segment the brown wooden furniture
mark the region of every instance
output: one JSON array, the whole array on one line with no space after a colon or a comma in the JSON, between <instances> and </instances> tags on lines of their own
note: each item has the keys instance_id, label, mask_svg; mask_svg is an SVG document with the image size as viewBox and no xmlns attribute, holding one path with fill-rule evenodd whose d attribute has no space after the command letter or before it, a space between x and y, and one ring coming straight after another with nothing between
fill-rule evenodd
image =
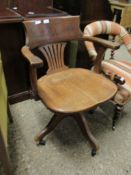
<instances>
[{"instance_id":1,"label":"brown wooden furniture","mask_svg":"<svg viewBox=\"0 0 131 175\"><path fill-rule=\"evenodd\" d=\"M102 76L93 72L92 71L80 68L70 68L64 65L64 50L66 46L66 41L75 39L82 40L89 40L94 41L101 44L105 47L109 47L114 48L118 46L114 45L110 45L110 42L105 42L101 39L95 38L83 38L81 32L79 28L79 17L65 16L67 17L45 18L40 18L36 20L31 20L23 22L26 29L26 45L22 49L23 54L30 64L30 79L32 87L32 91L35 98L38 95L47 108L55 113L47 126L35 137L35 141L41 144L45 143L43 140L44 137L54 129L61 120L68 116L73 117L76 121L82 130L84 134L89 141L91 145L92 149L92 155L95 155L96 151L98 150L99 146L96 140L92 134L89 127L86 119L83 112L89 110L102 103L112 98L117 90L116 85ZM48 66L47 74L41 78L37 78L37 68L38 68L44 65L47 60ZM37 48L43 54L42 59L34 54L33 55L33 50ZM96 67L100 66L99 65L99 56L98 59L98 63ZM100 55L103 53L101 49Z\"/></svg>"},{"instance_id":2,"label":"brown wooden furniture","mask_svg":"<svg viewBox=\"0 0 131 175\"><path fill-rule=\"evenodd\" d=\"M20 49L24 43L25 39L24 38L24 31L21 24L21 21L23 21L23 17L15 12L12 11L12 10L5 7L1 7L0 14L0 39L1 37L0 44L1 56L2 58L5 75L8 91L9 99L13 99L11 100L14 101L14 99L22 98L20 97L25 95L23 94L28 94L29 85L28 80L27 74L27 70L26 62L22 62L21 60L22 54L20 53ZM22 83L22 79L25 79L25 83Z\"/></svg>"},{"instance_id":3,"label":"brown wooden furniture","mask_svg":"<svg viewBox=\"0 0 131 175\"><path fill-rule=\"evenodd\" d=\"M87 0L54 0L53 3L54 7L62 10L67 12L72 15L81 15L81 24L83 27L89 23L94 22L92 21L107 19L105 20L110 20L114 17L113 16L108 0L91 0L93 1Z\"/></svg>"},{"instance_id":4,"label":"brown wooden furniture","mask_svg":"<svg viewBox=\"0 0 131 175\"><path fill-rule=\"evenodd\" d=\"M82 0L81 3L81 10L80 8L81 16L81 21L82 29L88 24L94 21L99 20L112 20L113 16L108 0L91 0L93 1L87 0Z\"/></svg>"},{"instance_id":5,"label":"brown wooden furniture","mask_svg":"<svg viewBox=\"0 0 131 175\"><path fill-rule=\"evenodd\" d=\"M45 16L43 17L50 16L60 16L67 15L67 13L57 9L53 8L52 0L39 0L39 3L38 0L32 0L34 1L27 0L29 1L23 0L21 3L21 0L15 0L14 2L10 4L10 8L17 12L19 14L23 16L25 18L23 19L29 18L40 17Z\"/></svg>"}]
</instances>

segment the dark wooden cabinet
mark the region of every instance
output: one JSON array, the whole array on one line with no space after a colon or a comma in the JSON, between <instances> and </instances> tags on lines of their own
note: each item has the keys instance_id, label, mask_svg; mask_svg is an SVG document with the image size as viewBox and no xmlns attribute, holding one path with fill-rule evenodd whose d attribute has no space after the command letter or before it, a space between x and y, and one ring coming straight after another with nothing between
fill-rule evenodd
<instances>
[{"instance_id":1,"label":"dark wooden cabinet","mask_svg":"<svg viewBox=\"0 0 131 175\"><path fill-rule=\"evenodd\" d=\"M67 12L72 15L80 15L80 7L81 1L79 0L54 0L53 3L53 5L54 7Z\"/></svg>"},{"instance_id":2,"label":"dark wooden cabinet","mask_svg":"<svg viewBox=\"0 0 131 175\"><path fill-rule=\"evenodd\" d=\"M53 0L10 0L10 5L12 6L16 6L24 8L29 8L33 6L34 8L36 6L41 8L41 6L47 7L48 6L52 6L53 4Z\"/></svg>"},{"instance_id":3,"label":"dark wooden cabinet","mask_svg":"<svg viewBox=\"0 0 131 175\"><path fill-rule=\"evenodd\" d=\"M21 22L14 22L16 23L11 22L11 23L0 24L0 49L3 62L4 70L7 84L8 90L8 94L11 98L12 95L13 99L17 93L17 96L19 93L27 91L28 87L29 88L27 72L27 65L23 58L20 50L23 45L24 45L25 41L24 31Z\"/></svg>"},{"instance_id":4,"label":"dark wooden cabinet","mask_svg":"<svg viewBox=\"0 0 131 175\"><path fill-rule=\"evenodd\" d=\"M112 20L113 16L110 6L109 1L107 0L55 0L53 3L54 7L55 7L68 12L69 14L74 15L80 15L81 17L81 27L83 28L85 25L97 20Z\"/></svg>"},{"instance_id":5,"label":"dark wooden cabinet","mask_svg":"<svg viewBox=\"0 0 131 175\"><path fill-rule=\"evenodd\" d=\"M5 7L1 6L0 7L0 51L1 53L4 70L6 80L7 84L8 92L9 97L13 97L18 96L18 94L26 91L27 89L27 76L25 76L26 72L26 63L24 62L24 58L22 61L22 56L20 50L21 48L24 44L24 29L23 31L21 22L23 19L24 18L20 15Z\"/></svg>"},{"instance_id":6,"label":"dark wooden cabinet","mask_svg":"<svg viewBox=\"0 0 131 175\"><path fill-rule=\"evenodd\" d=\"M94 21L99 20L111 20L113 16L112 15L111 9L109 4L108 0L82 0L81 3L81 20L82 24L87 24Z\"/></svg>"}]
</instances>

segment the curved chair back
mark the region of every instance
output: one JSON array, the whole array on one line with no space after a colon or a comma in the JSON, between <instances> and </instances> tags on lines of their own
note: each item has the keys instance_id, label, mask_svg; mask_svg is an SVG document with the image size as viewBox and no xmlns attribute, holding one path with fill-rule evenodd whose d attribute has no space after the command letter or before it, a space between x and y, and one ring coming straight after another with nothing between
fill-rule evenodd
<instances>
[{"instance_id":1,"label":"curved chair back","mask_svg":"<svg viewBox=\"0 0 131 175\"><path fill-rule=\"evenodd\" d=\"M26 35L26 45L30 47L32 49L36 47L40 47L41 46L58 42L67 41L73 40L81 37L82 35L82 33L79 27L79 25L80 21L79 16L73 16L73 19L72 16L65 17L63 16L64 17L60 17L38 18L37 20L33 20L25 21L23 22L26 30L25 29ZM72 25L73 24L75 25Z\"/></svg>"}]
</instances>

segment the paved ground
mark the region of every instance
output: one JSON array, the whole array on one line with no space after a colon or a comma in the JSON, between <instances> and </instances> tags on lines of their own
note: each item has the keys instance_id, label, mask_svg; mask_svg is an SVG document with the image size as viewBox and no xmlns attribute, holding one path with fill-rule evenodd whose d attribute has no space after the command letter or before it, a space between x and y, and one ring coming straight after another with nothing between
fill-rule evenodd
<instances>
[{"instance_id":1,"label":"paved ground","mask_svg":"<svg viewBox=\"0 0 131 175\"><path fill-rule=\"evenodd\" d=\"M131 175L131 118L130 114L131 112L130 103L126 106L125 111L122 118L118 122L116 131L111 131L111 118L113 114L113 106L109 103L101 107L105 110L104 111L98 108L94 114L89 116L87 114L87 118L90 122L92 126L92 130L95 136L98 140L100 144L100 150L95 157L91 157L90 152L91 150L89 145L81 133L81 132L75 122L71 119L66 119L58 126L54 132L53 132L46 138L47 142L46 146L38 146L34 143L33 139L36 133L46 125L52 115L43 105L40 101L35 102L34 100L26 100L28 101L21 102L11 106L11 110L14 118L14 123L10 128L10 150L13 167L14 171L14 175L68 175L66 174L75 175L86 175L84 174L93 175Z\"/></svg>"}]
</instances>

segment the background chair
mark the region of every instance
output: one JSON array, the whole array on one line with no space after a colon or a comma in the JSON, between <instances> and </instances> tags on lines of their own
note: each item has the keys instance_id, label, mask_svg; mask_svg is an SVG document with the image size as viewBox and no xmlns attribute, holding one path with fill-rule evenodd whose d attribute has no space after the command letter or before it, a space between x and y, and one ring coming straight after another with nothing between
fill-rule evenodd
<instances>
[{"instance_id":1,"label":"background chair","mask_svg":"<svg viewBox=\"0 0 131 175\"><path fill-rule=\"evenodd\" d=\"M82 40L89 40L101 43L104 47L117 48L118 46L109 42L105 42L101 39L94 38L88 37L83 38L82 33L79 28L79 17L65 16L67 17L47 18L49 19L40 18L36 20L25 21L24 24L26 31L26 45L22 47L22 52L25 57L30 63L30 79L32 88L32 92L36 98L38 95L46 107L54 113L53 117L47 126L35 137L35 141L41 144L45 144L43 138L53 130L57 125L61 121L68 116L73 117L81 128L83 133L89 141L91 145L92 149L92 155L95 155L97 150L98 150L99 146L95 138L92 134L89 127L86 119L83 112L87 111L108 100L113 97L117 90L116 85L109 80L102 76L89 70L84 69L80 68L70 68L64 64L64 50L66 46L66 41L75 40L77 39ZM48 65L46 74L39 78L37 78L37 74L36 69L44 65L42 59L46 62L47 61ZM43 55L41 58L33 54L33 49L38 49Z\"/></svg>"},{"instance_id":2,"label":"background chair","mask_svg":"<svg viewBox=\"0 0 131 175\"><path fill-rule=\"evenodd\" d=\"M124 61L124 59L123 57L123 61L115 60L114 59L114 50L112 50L110 59L105 61L105 59L103 62L104 57L102 58L101 59L99 70L94 68L94 70L98 72L102 72L109 78L118 85L118 90L116 95L115 96L113 101L116 105L115 112L113 117L112 128L115 129L115 122L116 120L120 115L123 109L123 107L131 98L131 80L130 82L131 74L131 63ZM125 28L118 24L114 22L108 21L97 21L95 22L90 24L85 27L84 32L84 36L93 36L101 34L107 34L115 36L118 36L120 40L120 42L122 41L125 45L129 53L131 54L131 38L127 31L126 32ZM90 42L86 41L85 44L90 56L94 61L95 65L96 63L95 58L96 60L97 53L94 46L92 42Z\"/></svg>"}]
</instances>

